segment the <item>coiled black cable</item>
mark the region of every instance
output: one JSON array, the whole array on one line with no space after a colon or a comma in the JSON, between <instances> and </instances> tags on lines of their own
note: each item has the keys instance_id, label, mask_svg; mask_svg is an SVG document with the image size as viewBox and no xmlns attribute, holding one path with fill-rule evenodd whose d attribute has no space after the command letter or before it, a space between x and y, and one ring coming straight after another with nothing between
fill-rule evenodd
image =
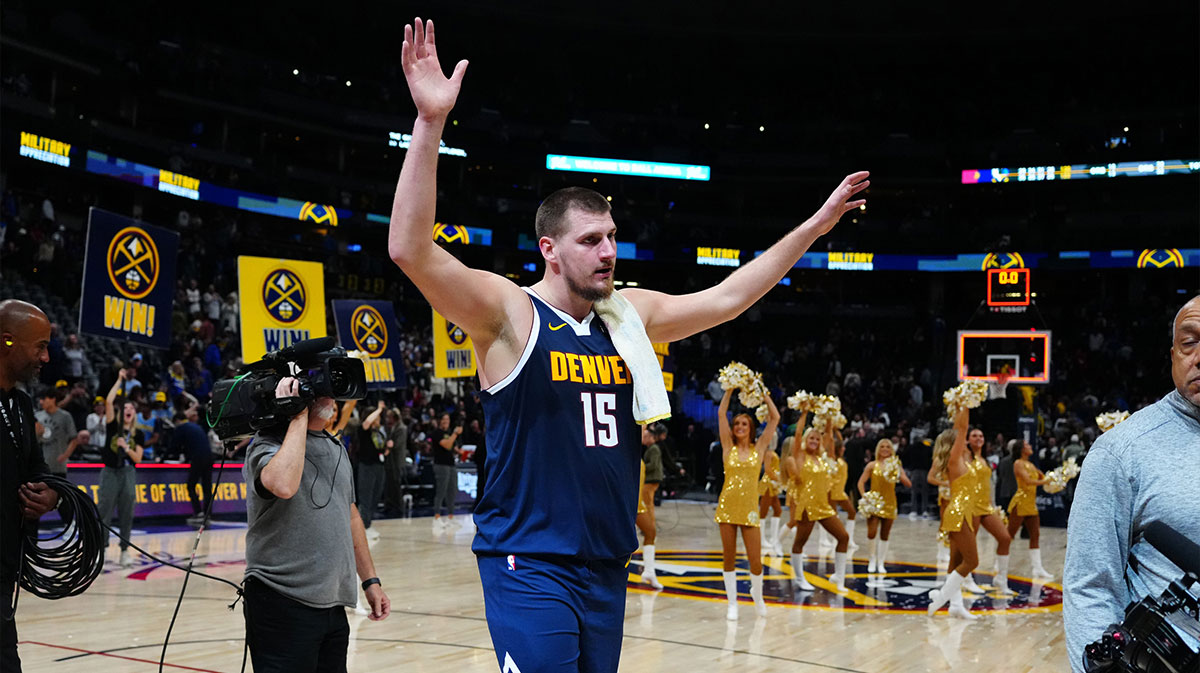
<instances>
[{"instance_id":1,"label":"coiled black cable","mask_svg":"<svg viewBox=\"0 0 1200 673\"><path fill-rule=\"evenodd\" d=\"M36 527L30 526L22 537L18 581L21 588L40 598L54 600L82 594L102 572L107 537L95 505L90 497L65 478L55 475L46 475L38 478L59 494L58 511L63 523L63 530L50 538L40 539Z\"/></svg>"}]
</instances>

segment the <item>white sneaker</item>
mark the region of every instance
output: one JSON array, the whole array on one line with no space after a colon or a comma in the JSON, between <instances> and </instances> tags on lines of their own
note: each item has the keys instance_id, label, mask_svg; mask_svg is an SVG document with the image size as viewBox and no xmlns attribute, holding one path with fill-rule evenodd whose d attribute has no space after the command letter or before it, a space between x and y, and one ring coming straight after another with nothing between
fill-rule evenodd
<instances>
[{"instance_id":1,"label":"white sneaker","mask_svg":"<svg viewBox=\"0 0 1200 673\"><path fill-rule=\"evenodd\" d=\"M641 576L642 581L648 584L656 590L662 590L664 587L657 578L656 573L643 573Z\"/></svg>"},{"instance_id":2,"label":"white sneaker","mask_svg":"<svg viewBox=\"0 0 1200 673\"><path fill-rule=\"evenodd\" d=\"M829 581L834 584L837 590L842 591L846 590L845 583L845 577L834 574L829 577Z\"/></svg>"},{"instance_id":3,"label":"white sneaker","mask_svg":"<svg viewBox=\"0 0 1200 673\"><path fill-rule=\"evenodd\" d=\"M122 568L127 568L132 566L132 561L129 554L128 549L124 549L120 551L119 564Z\"/></svg>"},{"instance_id":4,"label":"white sneaker","mask_svg":"<svg viewBox=\"0 0 1200 673\"><path fill-rule=\"evenodd\" d=\"M730 621L738 621L738 609L737 605L729 605L727 609L726 619Z\"/></svg>"}]
</instances>

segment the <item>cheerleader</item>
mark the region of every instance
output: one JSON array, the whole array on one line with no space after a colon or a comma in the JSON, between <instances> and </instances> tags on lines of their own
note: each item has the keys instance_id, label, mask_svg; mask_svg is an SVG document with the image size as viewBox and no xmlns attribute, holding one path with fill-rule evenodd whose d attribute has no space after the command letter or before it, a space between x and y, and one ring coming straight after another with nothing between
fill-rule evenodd
<instances>
[{"instance_id":1,"label":"cheerleader","mask_svg":"<svg viewBox=\"0 0 1200 673\"><path fill-rule=\"evenodd\" d=\"M803 568L804 560L803 548L817 522L836 539L835 572L830 579L839 591L845 589L845 565L849 538L829 500L830 485L832 478L822 455L821 447L823 443L828 447L833 442L832 425L827 422L825 432L820 434L814 427L804 431L802 425L798 424L788 467L788 471L795 485L789 493L791 502L790 513L796 529L796 535L792 546L791 559L795 584L802 590L810 591L815 589L804 576Z\"/></svg>"},{"instance_id":2,"label":"cheerleader","mask_svg":"<svg viewBox=\"0 0 1200 673\"><path fill-rule=\"evenodd\" d=\"M765 432L756 439L754 435L757 423L749 414L742 413L735 416L731 427L727 413L732 390L726 390L718 410L719 434L722 448L725 476L714 519L718 523L723 547L723 577L728 601L727 620L738 619L737 584L735 567L737 534L740 528L750 567L751 592L757 614L765 617L766 607L763 597L763 572L757 498L760 469L779 421L779 412L768 395L765 400L769 412Z\"/></svg>"},{"instance_id":3,"label":"cheerleader","mask_svg":"<svg viewBox=\"0 0 1200 673\"><path fill-rule=\"evenodd\" d=\"M848 466L844 459L845 444L840 431L835 430L835 436L830 455L837 465L833 478L830 493L830 500L835 510L839 508L848 514L845 526L848 538L848 547L847 551L851 554L858 549L858 545L854 542L854 535L856 524L856 510L853 502L846 492L846 483L848 479Z\"/></svg>"},{"instance_id":4,"label":"cheerleader","mask_svg":"<svg viewBox=\"0 0 1200 673\"><path fill-rule=\"evenodd\" d=\"M964 607L961 591L964 582L979 563L975 538L979 517L974 515L977 472L970 468L972 462L966 441L969 413L965 407L955 413L953 429L942 431L935 444L949 443L951 447L944 457L944 462L934 464L935 474L945 474L950 484L950 497L942 518L940 529L948 534L951 545L951 557L946 581L942 588L931 592L931 602L927 611L930 616L949 602L949 614L964 619L978 619Z\"/></svg>"},{"instance_id":5,"label":"cheerleader","mask_svg":"<svg viewBox=\"0 0 1200 673\"><path fill-rule=\"evenodd\" d=\"M858 483L858 491L865 496L867 492L866 485L870 478L870 490L881 495L884 507L868 516L868 536L870 553L868 568L868 572L885 572L885 562L891 529L897 514L897 501L895 493L895 482L890 480L889 471L896 471L899 481L906 487L911 488L912 484L902 467L899 458L895 456L894 446L890 440L885 438L878 442L874 452L875 458L866 465ZM877 547L876 534L882 521L881 540Z\"/></svg>"},{"instance_id":6,"label":"cheerleader","mask_svg":"<svg viewBox=\"0 0 1200 673\"><path fill-rule=\"evenodd\" d=\"M663 468L661 458L661 450L657 443L666 437L666 428L662 423L656 422L642 427L642 443L645 448L640 470L641 474L636 524L643 536L643 567L642 580L658 591L664 587L657 579L655 567L655 553L656 525L654 500L656 491L663 477Z\"/></svg>"},{"instance_id":7,"label":"cheerleader","mask_svg":"<svg viewBox=\"0 0 1200 673\"><path fill-rule=\"evenodd\" d=\"M951 434L943 432L935 439L932 457L932 465L927 475L927 483L938 487L939 522L944 520L947 506L950 500L950 484L945 472L944 466L948 464L949 453L952 447L954 438ZM936 565L940 566L949 563L950 557L950 548L939 541L937 547Z\"/></svg>"},{"instance_id":8,"label":"cheerleader","mask_svg":"<svg viewBox=\"0 0 1200 673\"><path fill-rule=\"evenodd\" d=\"M759 520L763 523L764 551L771 556L782 556L781 549L777 541L779 534L782 510L779 499L782 489L779 455L772 450L768 450L763 470L763 475L758 485L759 499Z\"/></svg>"},{"instance_id":9,"label":"cheerleader","mask_svg":"<svg viewBox=\"0 0 1200 673\"><path fill-rule=\"evenodd\" d=\"M993 504L991 482L992 470L981 454L985 443L983 431L977 427L972 427L969 432L967 442L973 457L969 467L977 473L974 482L974 507L973 514L981 518L981 527L994 537L997 543L996 558L996 571L993 586L996 591L1002 594L1012 594L1007 582L1007 571L1009 563L1009 550L1011 538L997 507ZM963 588L974 593L985 593L971 578L963 584ZM978 527L974 532L978 535Z\"/></svg>"},{"instance_id":10,"label":"cheerleader","mask_svg":"<svg viewBox=\"0 0 1200 673\"><path fill-rule=\"evenodd\" d=\"M1042 565L1039 545L1040 531L1040 518L1036 503L1036 488L1047 483L1045 475L1029 461L1032 451L1031 445L1022 439L1014 439L1009 442L1009 454L1014 457L1019 452L1019 458L1014 461L1013 467L1019 490L1012 497L1008 506L1009 519L1008 532L1011 538L1015 537L1018 530L1024 525L1029 535L1029 549L1032 565L1032 574L1034 578L1045 580L1053 579L1053 575L1046 571Z\"/></svg>"}]
</instances>

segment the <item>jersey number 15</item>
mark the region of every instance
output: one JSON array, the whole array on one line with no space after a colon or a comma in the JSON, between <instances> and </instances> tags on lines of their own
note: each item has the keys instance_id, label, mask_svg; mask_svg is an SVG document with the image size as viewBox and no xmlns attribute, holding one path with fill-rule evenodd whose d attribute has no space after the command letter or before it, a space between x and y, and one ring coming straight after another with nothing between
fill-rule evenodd
<instances>
[{"instance_id":1,"label":"jersey number 15","mask_svg":"<svg viewBox=\"0 0 1200 673\"><path fill-rule=\"evenodd\" d=\"M591 447L599 446L614 447L618 445L617 426L617 421L613 412L616 406L616 393L598 393L582 392L581 396L586 446Z\"/></svg>"}]
</instances>

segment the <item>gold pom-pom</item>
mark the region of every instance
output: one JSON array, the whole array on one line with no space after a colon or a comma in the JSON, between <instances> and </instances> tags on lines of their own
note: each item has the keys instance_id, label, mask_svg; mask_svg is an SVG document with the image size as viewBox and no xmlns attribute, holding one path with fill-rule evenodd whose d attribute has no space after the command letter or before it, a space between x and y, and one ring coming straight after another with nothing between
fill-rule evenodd
<instances>
[{"instance_id":1,"label":"gold pom-pom","mask_svg":"<svg viewBox=\"0 0 1200 673\"><path fill-rule=\"evenodd\" d=\"M950 540L949 533L943 530L939 530L938 535L938 542L943 546L949 548L950 546Z\"/></svg>"},{"instance_id":2,"label":"gold pom-pom","mask_svg":"<svg viewBox=\"0 0 1200 673\"><path fill-rule=\"evenodd\" d=\"M980 380L970 379L947 391L943 395L943 400L949 414L952 418L962 408L971 409L979 407L987 398L988 390L986 383Z\"/></svg>"},{"instance_id":3,"label":"gold pom-pom","mask_svg":"<svg viewBox=\"0 0 1200 673\"><path fill-rule=\"evenodd\" d=\"M951 496L951 488L947 485L939 485L938 489L939 497L940 499L949 500Z\"/></svg>"},{"instance_id":4,"label":"gold pom-pom","mask_svg":"<svg viewBox=\"0 0 1200 673\"><path fill-rule=\"evenodd\" d=\"M800 411L811 411L813 405L816 399L816 396L803 390L800 390L787 398L787 403L789 408Z\"/></svg>"},{"instance_id":5,"label":"gold pom-pom","mask_svg":"<svg viewBox=\"0 0 1200 673\"><path fill-rule=\"evenodd\" d=\"M755 415L758 421L761 423L766 421L768 417L769 413L769 409L766 404L762 404L755 409Z\"/></svg>"},{"instance_id":6,"label":"gold pom-pom","mask_svg":"<svg viewBox=\"0 0 1200 673\"><path fill-rule=\"evenodd\" d=\"M1047 482L1043 487L1044 492L1052 494L1063 491L1069 481L1077 476L1080 468L1076 463L1074 457L1071 457L1061 466L1046 474Z\"/></svg>"},{"instance_id":7,"label":"gold pom-pom","mask_svg":"<svg viewBox=\"0 0 1200 673\"><path fill-rule=\"evenodd\" d=\"M826 455L821 456L822 461L823 460L826 471L831 476L835 476L838 470L838 465L837 460Z\"/></svg>"},{"instance_id":8,"label":"gold pom-pom","mask_svg":"<svg viewBox=\"0 0 1200 673\"><path fill-rule=\"evenodd\" d=\"M867 491L859 501L859 511L868 517L878 517L883 513L886 506L883 496L879 493L875 491Z\"/></svg>"},{"instance_id":9,"label":"gold pom-pom","mask_svg":"<svg viewBox=\"0 0 1200 673\"><path fill-rule=\"evenodd\" d=\"M1095 420L1102 432L1107 432L1120 423L1127 419L1130 415L1128 411L1110 411L1097 416Z\"/></svg>"},{"instance_id":10,"label":"gold pom-pom","mask_svg":"<svg viewBox=\"0 0 1200 673\"><path fill-rule=\"evenodd\" d=\"M897 456L893 455L881 462L880 469L881 476L890 483L894 484L899 482L901 469L901 461Z\"/></svg>"}]
</instances>

